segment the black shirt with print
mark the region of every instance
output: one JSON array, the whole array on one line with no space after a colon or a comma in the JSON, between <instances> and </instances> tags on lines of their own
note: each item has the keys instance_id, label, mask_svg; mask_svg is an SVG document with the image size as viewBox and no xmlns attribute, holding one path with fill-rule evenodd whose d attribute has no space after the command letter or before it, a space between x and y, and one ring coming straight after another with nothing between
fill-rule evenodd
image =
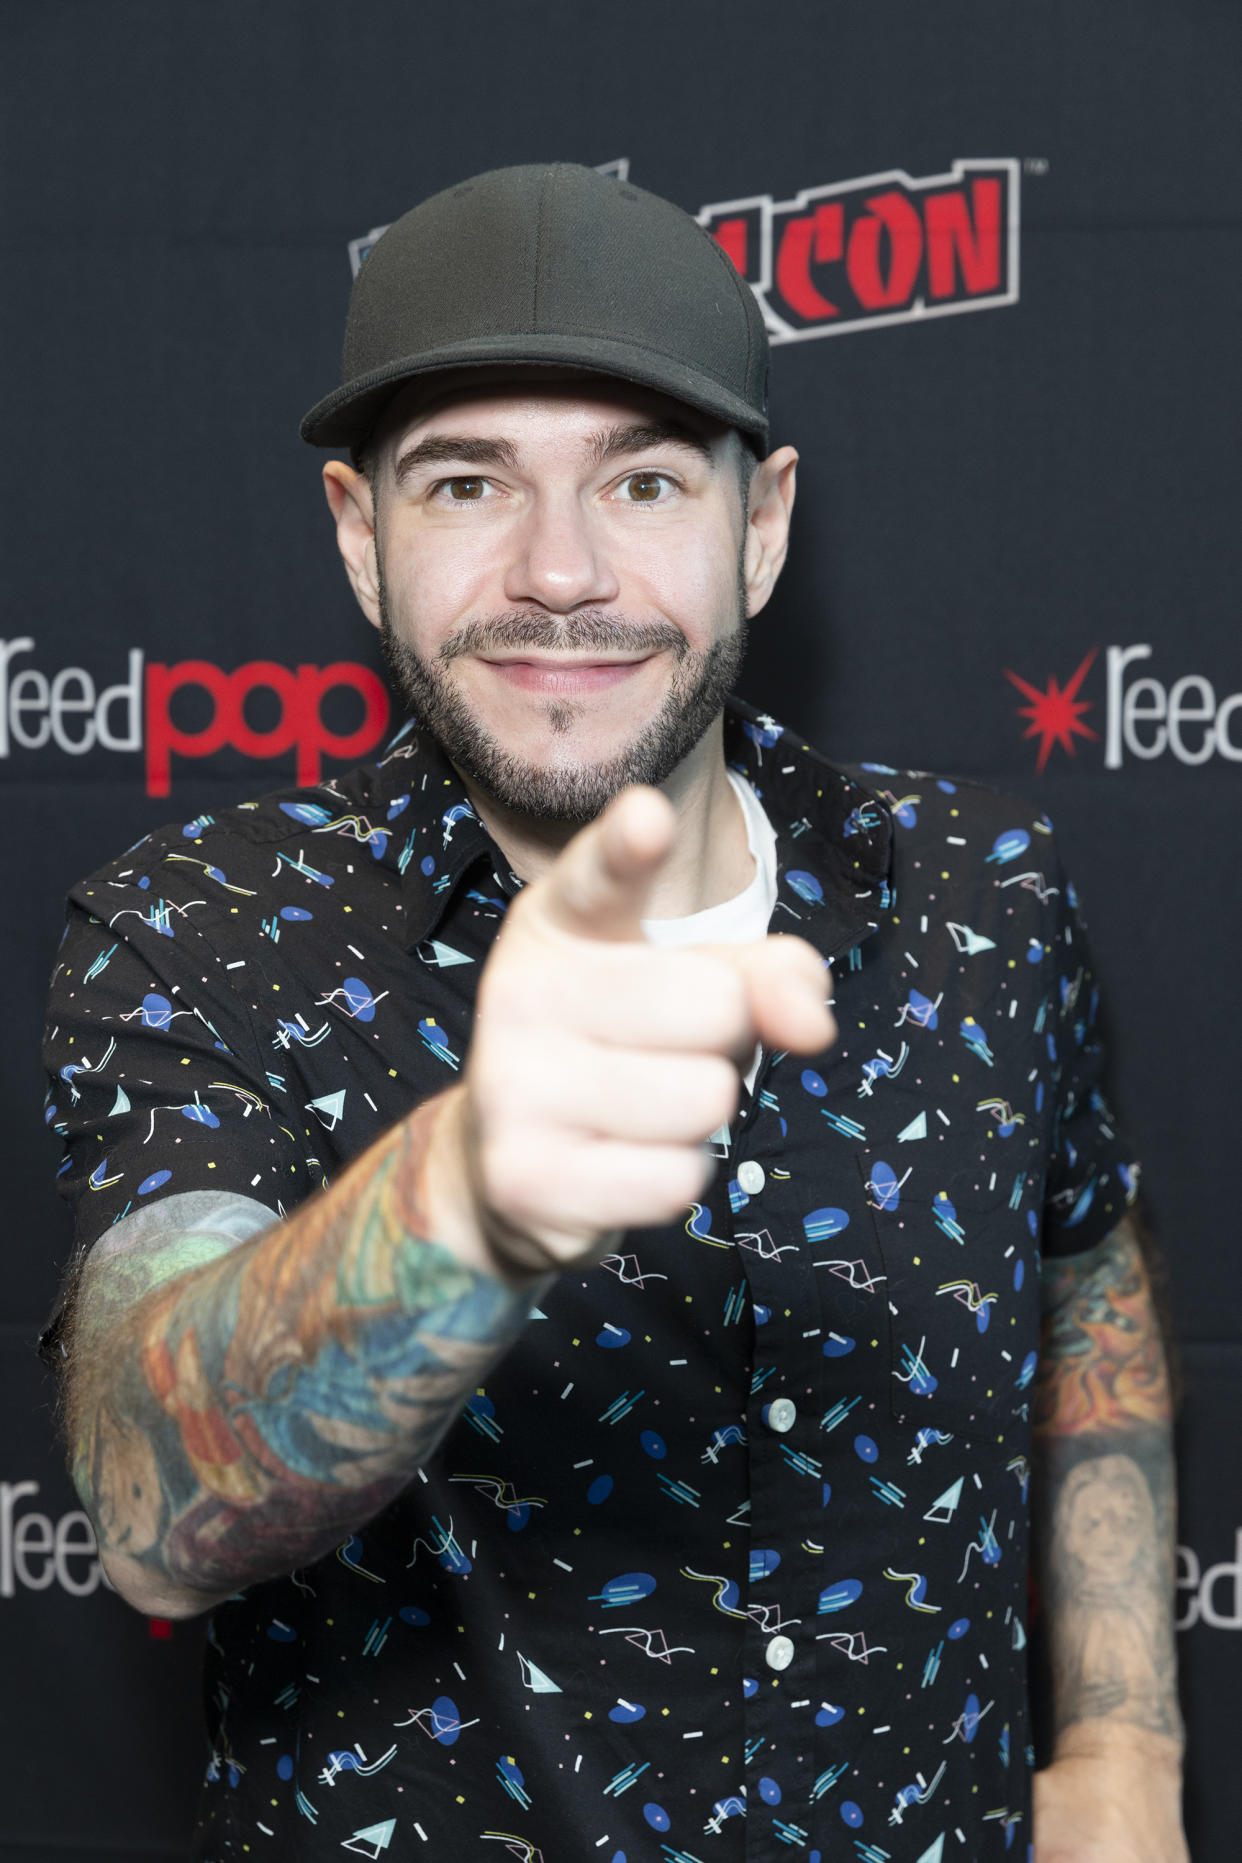
<instances>
[{"instance_id":1,"label":"black shirt with print","mask_svg":"<svg viewBox=\"0 0 1242 1863\"><path fill-rule=\"evenodd\" d=\"M667 1227L632 1231L600 1267L564 1274L407 1490L333 1556L215 1611L206 1684L213 1747L195 1858L378 1856L676 1863L987 1858L1030 1843L1025 1630L1030 1389L1038 1341L1040 1256L1090 1248L1120 1219L1137 1177L1101 1094L1096 992L1077 908L1044 817L974 784L832 764L767 718L731 701L725 751L758 792L777 833L778 897L771 928L807 937L832 964L839 1041L819 1058L767 1053L735 1120L711 1140L719 1168L705 1199ZM80 1248L154 1197L217 1190L288 1212L422 1099L460 1078L480 969L517 884L438 747L409 725L375 765L156 833L74 889L49 1012L50 1121L67 1142L60 1186L75 1208Z\"/></svg>"}]
</instances>

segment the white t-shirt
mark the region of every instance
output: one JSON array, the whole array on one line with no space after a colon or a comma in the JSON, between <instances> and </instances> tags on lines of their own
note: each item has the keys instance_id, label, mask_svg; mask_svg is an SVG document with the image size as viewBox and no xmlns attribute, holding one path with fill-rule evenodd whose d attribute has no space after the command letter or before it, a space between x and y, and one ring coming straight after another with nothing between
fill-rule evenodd
<instances>
[{"instance_id":1,"label":"white t-shirt","mask_svg":"<svg viewBox=\"0 0 1242 1863\"><path fill-rule=\"evenodd\" d=\"M748 846L755 863L755 875L744 891L718 905L680 918L642 920L643 933L652 944L666 946L754 942L766 936L776 901L776 838L774 830L750 782L730 769L726 773L743 809ZM748 1089L753 1087L761 1056L759 1047L745 1079Z\"/></svg>"}]
</instances>

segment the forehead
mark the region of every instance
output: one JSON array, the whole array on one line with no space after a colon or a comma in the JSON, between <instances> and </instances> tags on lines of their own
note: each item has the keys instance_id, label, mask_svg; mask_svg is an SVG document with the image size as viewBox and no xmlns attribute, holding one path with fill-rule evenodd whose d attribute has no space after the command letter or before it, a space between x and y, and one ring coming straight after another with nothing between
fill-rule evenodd
<instances>
[{"instance_id":1,"label":"forehead","mask_svg":"<svg viewBox=\"0 0 1242 1863\"><path fill-rule=\"evenodd\" d=\"M413 440L438 433L489 434L546 428L566 436L639 421L676 423L710 443L726 440L730 429L695 409L659 392L601 374L530 366L519 370L500 368L463 369L420 379L407 385L387 406L374 435L381 447L395 451Z\"/></svg>"}]
</instances>

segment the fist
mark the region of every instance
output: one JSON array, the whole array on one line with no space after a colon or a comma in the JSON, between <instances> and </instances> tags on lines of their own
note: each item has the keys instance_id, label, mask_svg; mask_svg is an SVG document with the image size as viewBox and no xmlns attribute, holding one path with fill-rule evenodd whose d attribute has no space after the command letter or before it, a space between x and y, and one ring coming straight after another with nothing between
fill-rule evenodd
<instances>
[{"instance_id":1,"label":"fist","mask_svg":"<svg viewBox=\"0 0 1242 1863\"><path fill-rule=\"evenodd\" d=\"M750 945L663 949L645 942L640 923L653 881L673 849L677 818L670 803L654 788L630 788L572 840L548 872L515 899L480 980L475 1033L454 1112L470 1205L479 1231L503 1272L540 1272L601 1258L625 1228L665 1223L701 1197L714 1171L703 1142L737 1109L740 1081L758 1043L803 1054L818 1053L834 1039L825 965L811 946L797 938L773 935Z\"/></svg>"}]
</instances>

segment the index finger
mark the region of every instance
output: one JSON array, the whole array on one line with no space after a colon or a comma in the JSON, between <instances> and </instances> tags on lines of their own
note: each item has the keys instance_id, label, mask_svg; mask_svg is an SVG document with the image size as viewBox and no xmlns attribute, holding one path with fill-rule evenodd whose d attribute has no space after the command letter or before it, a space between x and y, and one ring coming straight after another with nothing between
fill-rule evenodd
<instances>
[{"instance_id":1,"label":"index finger","mask_svg":"<svg viewBox=\"0 0 1242 1863\"><path fill-rule=\"evenodd\" d=\"M540 881L530 889L530 904L557 928L583 938L612 942L642 940L641 918L656 875L673 848L677 815L668 800L653 787L633 786L621 792L596 819L574 837Z\"/></svg>"}]
</instances>

